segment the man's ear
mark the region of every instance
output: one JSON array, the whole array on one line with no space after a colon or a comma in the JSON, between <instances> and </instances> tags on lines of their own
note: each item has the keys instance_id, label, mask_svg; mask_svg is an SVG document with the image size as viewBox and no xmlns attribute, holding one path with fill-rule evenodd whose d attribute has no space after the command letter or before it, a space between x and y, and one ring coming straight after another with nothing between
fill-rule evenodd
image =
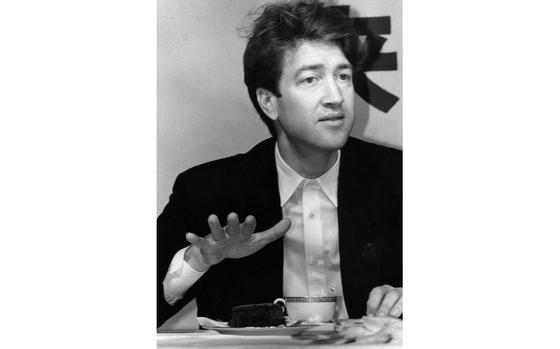
<instances>
[{"instance_id":1,"label":"man's ear","mask_svg":"<svg viewBox=\"0 0 560 349\"><path fill-rule=\"evenodd\" d=\"M265 113L271 120L275 120L278 118L277 103L278 98L275 94L268 90L260 87L256 89L256 96L259 104L261 108Z\"/></svg>"}]
</instances>

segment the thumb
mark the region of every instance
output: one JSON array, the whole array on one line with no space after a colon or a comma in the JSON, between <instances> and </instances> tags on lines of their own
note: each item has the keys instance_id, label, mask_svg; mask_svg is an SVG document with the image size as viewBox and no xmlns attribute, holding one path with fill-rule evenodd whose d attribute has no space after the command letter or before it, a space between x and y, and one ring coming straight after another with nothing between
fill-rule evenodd
<instances>
[{"instance_id":1,"label":"thumb","mask_svg":"<svg viewBox=\"0 0 560 349\"><path fill-rule=\"evenodd\" d=\"M287 232L291 225L291 221L285 217L277 223L272 227L265 231L259 233L260 237L265 244L269 243L283 236Z\"/></svg>"},{"instance_id":2,"label":"thumb","mask_svg":"<svg viewBox=\"0 0 560 349\"><path fill-rule=\"evenodd\" d=\"M289 229L291 225L291 220L287 218L284 218L281 220L275 225L268 230L272 231L276 239L284 235Z\"/></svg>"}]
</instances>

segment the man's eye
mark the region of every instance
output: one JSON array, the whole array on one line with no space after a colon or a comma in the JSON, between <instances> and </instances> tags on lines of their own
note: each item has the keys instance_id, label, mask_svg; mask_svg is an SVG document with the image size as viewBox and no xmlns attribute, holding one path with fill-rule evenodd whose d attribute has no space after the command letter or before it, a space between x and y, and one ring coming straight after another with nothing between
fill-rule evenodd
<instances>
[{"instance_id":1,"label":"man's eye","mask_svg":"<svg viewBox=\"0 0 560 349\"><path fill-rule=\"evenodd\" d=\"M303 82L307 84L311 84L315 82L316 80L316 78L314 77L308 77L304 79Z\"/></svg>"},{"instance_id":2,"label":"man's eye","mask_svg":"<svg viewBox=\"0 0 560 349\"><path fill-rule=\"evenodd\" d=\"M351 80L351 76L348 74L340 74L339 78L344 81L347 80Z\"/></svg>"}]
</instances>

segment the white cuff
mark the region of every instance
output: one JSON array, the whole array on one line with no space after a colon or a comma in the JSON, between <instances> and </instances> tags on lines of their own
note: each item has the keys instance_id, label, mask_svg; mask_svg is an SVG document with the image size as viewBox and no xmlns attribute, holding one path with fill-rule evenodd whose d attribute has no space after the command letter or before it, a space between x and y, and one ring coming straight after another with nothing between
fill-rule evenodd
<instances>
[{"instance_id":1,"label":"white cuff","mask_svg":"<svg viewBox=\"0 0 560 349\"><path fill-rule=\"evenodd\" d=\"M184 255L186 250L189 246L178 251L173 258L163 283L164 291L164 297L167 302L172 305L182 298L185 293L205 272L200 272L192 268L189 264L184 261Z\"/></svg>"}]
</instances>

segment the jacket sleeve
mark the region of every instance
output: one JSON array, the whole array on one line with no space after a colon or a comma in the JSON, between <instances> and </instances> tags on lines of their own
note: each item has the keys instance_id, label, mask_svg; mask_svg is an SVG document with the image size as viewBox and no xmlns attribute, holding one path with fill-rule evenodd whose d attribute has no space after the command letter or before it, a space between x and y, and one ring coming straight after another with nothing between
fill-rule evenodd
<instances>
[{"instance_id":1,"label":"jacket sleeve","mask_svg":"<svg viewBox=\"0 0 560 349\"><path fill-rule=\"evenodd\" d=\"M173 305L169 305L164 298L163 285L164 280L171 262L176 252L189 244L185 237L186 232L194 232L195 226L194 218L196 213L194 203L195 199L188 188L193 183L189 183L189 177L185 172L177 177L168 203L157 220L157 327L161 326L164 322L184 307L190 301L194 298L200 285L196 283L186 292L182 299L178 301Z\"/></svg>"}]
</instances>

